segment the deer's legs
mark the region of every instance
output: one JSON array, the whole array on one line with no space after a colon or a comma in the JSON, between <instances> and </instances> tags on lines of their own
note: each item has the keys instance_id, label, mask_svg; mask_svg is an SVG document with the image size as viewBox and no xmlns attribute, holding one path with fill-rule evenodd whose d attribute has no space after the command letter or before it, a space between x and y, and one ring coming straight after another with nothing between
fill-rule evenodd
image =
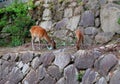
<instances>
[{"instance_id":1,"label":"deer's legs","mask_svg":"<svg viewBox=\"0 0 120 84\"><path fill-rule=\"evenodd\" d=\"M39 44L39 50L43 47L40 46L41 43L41 40L40 39L38 40Z\"/></svg>"},{"instance_id":2,"label":"deer's legs","mask_svg":"<svg viewBox=\"0 0 120 84\"><path fill-rule=\"evenodd\" d=\"M34 43L35 38L33 36L31 41L32 43L32 49L35 50Z\"/></svg>"}]
</instances>

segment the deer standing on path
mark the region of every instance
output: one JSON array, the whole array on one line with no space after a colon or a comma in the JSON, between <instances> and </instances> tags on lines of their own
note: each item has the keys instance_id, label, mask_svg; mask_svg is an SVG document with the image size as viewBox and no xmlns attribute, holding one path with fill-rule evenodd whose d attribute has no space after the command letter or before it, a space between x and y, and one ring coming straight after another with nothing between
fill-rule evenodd
<instances>
[{"instance_id":1,"label":"deer standing on path","mask_svg":"<svg viewBox=\"0 0 120 84\"><path fill-rule=\"evenodd\" d=\"M39 26L32 26L30 30L30 33L32 38L31 43L32 41L32 49L35 50L34 45L34 41L37 37L39 44L39 50L40 48L40 40L43 39L47 41L51 46L51 48L46 47L49 49L56 49L56 44L53 38L52 40L48 35L45 29Z\"/></svg>"},{"instance_id":2,"label":"deer standing on path","mask_svg":"<svg viewBox=\"0 0 120 84\"><path fill-rule=\"evenodd\" d=\"M81 45L79 44L82 44L83 46L84 37L80 29L78 29L75 31L76 39L77 37L76 46L77 50L79 50Z\"/></svg>"}]
</instances>

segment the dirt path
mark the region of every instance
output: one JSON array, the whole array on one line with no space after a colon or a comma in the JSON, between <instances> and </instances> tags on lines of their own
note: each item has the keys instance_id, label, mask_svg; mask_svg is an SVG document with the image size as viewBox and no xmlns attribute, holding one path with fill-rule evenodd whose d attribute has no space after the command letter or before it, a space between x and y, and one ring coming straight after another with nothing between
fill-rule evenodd
<instances>
[{"instance_id":1,"label":"dirt path","mask_svg":"<svg viewBox=\"0 0 120 84\"><path fill-rule=\"evenodd\" d=\"M17 52L17 53L21 52L32 51L31 44L32 43L28 43L26 44L25 44L21 46L10 48L12 47L0 47L0 56L7 53L13 53ZM114 53L120 60L120 44L116 44L118 45L114 48L107 49L106 47L106 50L102 50L103 53L111 53L109 52ZM55 49L58 50L68 52L73 53L77 51L75 47L73 46L65 46ZM50 52L55 50L48 50L45 45L42 45L42 49L40 51L38 48L38 44L35 44L35 46L36 50L34 52L42 53L45 52ZM95 48L99 48L101 46L92 46L88 48L85 48L85 50L91 50Z\"/></svg>"}]
</instances>

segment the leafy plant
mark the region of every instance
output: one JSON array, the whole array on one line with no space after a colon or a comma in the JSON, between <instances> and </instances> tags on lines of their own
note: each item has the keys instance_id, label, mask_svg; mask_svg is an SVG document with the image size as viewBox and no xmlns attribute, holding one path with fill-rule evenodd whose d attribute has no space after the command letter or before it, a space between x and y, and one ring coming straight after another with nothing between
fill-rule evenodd
<instances>
[{"instance_id":1,"label":"leafy plant","mask_svg":"<svg viewBox=\"0 0 120 84\"><path fill-rule=\"evenodd\" d=\"M120 5L120 1L113 1L113 3Z\"/></svg>"},{"instance_id":2,"label":"leafy plant","mask_svg":"<svg viewBox=\"0 0 120 84\"><path fill-rule=\"evenodd\" d=\"M5 15L4 17L0 19L0 28L5 26L7 23L6 21L7 17Z\"/></svg>"},{"instance_id":3,"label":"leafy plant","mask_svg":"<svg viewBox=\"0 0 120 84\"><path fill-rule=\"evenodd\" d=\"M120 24L120 17L118 20L118 24Z\"/></svg>"},{"instance_id":4,"label":"leafy plant","mask_svg":"<svg viewBox=\"0 0 120 84\"><path fill-rule=\"evenodd\" d=\"M6 39L1 39L0 42L0 46L5 46L6 41L4 40Z\"/></svg>"},{"instance_id":5,"label":"leafy plant","mask_svg":"<svg viewBox=\"0 0 120 84\"><path fill-rule=\"evenodd\" d=\"M11 41L10 45L12 46L16 46L20 45L24 43L25 39L28 35L29 30L30 26L34 24L36 22L30 18L32 17L28 15L28 7L32 5L27 5L27 3L17 2L19 1L15 0L12 4L4 8L0 9L0 15L2 15L2 17L0 17L0 29L3 28L4 32L9 33L10 33L11 37Z\"/></svg>"},{"instance_id":6,"label":"leafy plant","mask_svg":"<svg viewBox=\"0 0 120 84\"><path fill-rule=\"evenodd\" d=\"M10 46L17 46L22 44L22 39L20 39L20 36L12 36L12 43L11 41Z\"/></svg>"},{"instance_id":7,"label":"leafy plant","mask_svg":"<svg viewBox=\"0 0 120 84\"><path fill-rule=\"evenodd\" d=\"M83 77L85 71L80 71L77 77L77 80L81 82L82 81L82 77Z\"/></svg>"},{"instance_id":8,"label":"leafy plant","mask_svg":"<svg viewBox=\"0 0 120 84\"><path fill-rule=\"evenodd\" d=\"M78 3L79 1L79 3L83 1L81 0L77 0Z\"/></svg>"}]
</instances>

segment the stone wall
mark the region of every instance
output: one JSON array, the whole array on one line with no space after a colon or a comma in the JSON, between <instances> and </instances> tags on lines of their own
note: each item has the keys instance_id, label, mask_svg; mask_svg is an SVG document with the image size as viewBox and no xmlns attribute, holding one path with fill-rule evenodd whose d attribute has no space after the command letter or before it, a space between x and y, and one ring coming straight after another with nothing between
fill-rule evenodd
<instances>
[{"instance_id":1,"label":"stone wall","mask_svg":"<svg viewBox=\"0 0 120 84\"><path fill-rule=\"evenodd\" d=\"M13 53L9 53L1 55L0 56L0 84L119 84L120 82L120 63L118 58L120 55L120 45L115 45L117 44L113 45L108 45L95 48L88 50L82 50L76 51L72 48L68 48L60 49L52 51L46 52L28 51L17 52ZM81 70L84 70L84 72L81 80L79 82L78 78L79 73L80 74ZM119 52L119 55L116 55L114 52L113 54L114 51ZM111 51L111 48L113 52L109 52ZM105 52L103 54L103 51L107 51Z\"/></svg>"},{"instance_id":2,"label":"stone wall","mask_svg":"<svg viewBox=\"0 0 120 84\"><path fill-rule=\"evenodd\" d=\"M1 8L5 7L9 5L14 1L16 0L0 0L0 8ZM18 0L16 1L28 2L28 0Z\"/></svg>"},{"instance_id":3,"label":"stone wall","mask_svg":"<svg viewBox=\"0 0 120 84\"><path fill-rule=\"evenodd\" d=\"M101 46L101 47L90 49L77 51L71 48L65 48L47 52L43 53L35 51L26 51L22 52L10 53L0 55L0 84L119 84L120 82L120 64L119 60L120 52L120 46L118 41L118 44L112 45ZM83 1L75 0L35 0L35 3L36 7L33 12L30 10L31 14L32 14L34 19L37 20L36 24L37 24L45 28L46 28L46 30L51 32L50 35L56 39L60 39L60 41L64 40L65 41L73 41L74 39L74 30L78 28L81 28L85 36L85 43L86 45L90 45L94 43L105 43L111 40L117 33L118 37L120 33L120 25L118 25L117 20L120 16L119 11L120 13L120 5L113 3L113 2L118 1L120 0L81 0ZM82 77L81 81L78 81L78 76L83 69L84 71L85 72Z\"/></svg>"},{"instance_id":4,"label":"stone wall","mask_svg":"<svg viewBox=\"0 0 120 84\"><path fill-rule=\"evenodd\" d=\"M75 36L74 35L74 30L78 28L80 28L84 34L85 36L85 43L86 45L90 45L96 43L106 43L110 41L116 39L112 37L117 34L120 36L120 26L117 22L119 17L120 17L120 5L115 2L119 2L119 0L35 0L34 3L36 7L36 8L32 14L34 19L37 20L36 24L41 26L47 30L48 31L53 31L51 35L51 36L68 42L72 42Z\"/></svg>"}]
</instances>

